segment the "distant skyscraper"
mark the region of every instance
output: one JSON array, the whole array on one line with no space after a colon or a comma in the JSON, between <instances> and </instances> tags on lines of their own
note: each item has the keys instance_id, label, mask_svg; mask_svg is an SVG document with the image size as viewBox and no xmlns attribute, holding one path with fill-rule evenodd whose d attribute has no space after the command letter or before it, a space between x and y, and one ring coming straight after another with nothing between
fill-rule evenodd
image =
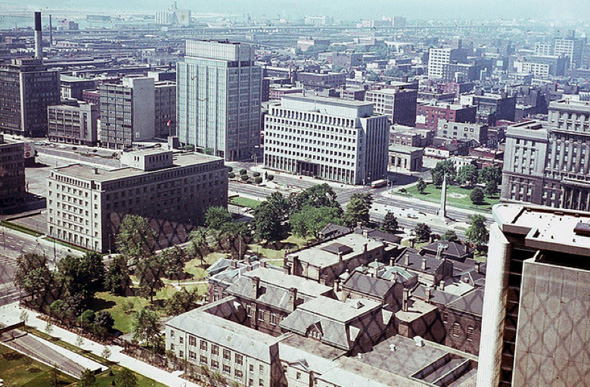
<instances>
[{"instance_id":1,"label":"distant skyscraper","mask_svg":"<svg viewBox=\"0 0 590 387\"><path fill-rule=\"evenodd\" d=\"M177 64L178 91L177 96L177 133L181 142L195 146L197 151L211 153L227 160L247 159L252 156L260 142L261 112L262 69L254 64L254 49L251 45L224 41L187 41L185 60Z\"/></svg>"},{"instance_id":2,"label":"distant skyscraper","mask_svg":"<svg viewBox=\"0 0 590 387\"><path fill-rule=\"evenodd\" d=\"M588 372L590 366L590 267L588 258L590 254L590 213L557 210L546 208L525 207L513 204L502 204L494 207L493 213L496 223L491 228L487 267L477 379L477 387L590 386Z\"/></svg>"},{"instance_id":3,"label":"distant skyscraper","mask_svg":"<svg viewBox=\"0 0 590 387\"><path fill-rule=\"evenodd\" d=\"M583 48L585 44L585 40L573 38L561 38L555 39L554 44L553 54L558 56L563 55L569 58L569 63L571 68L576 68L581 67L581 63L583 52Z\"/></svg>"},{"instance_id":4,"label":"distant skyscraper","mask_svg":"<svg viewBox=\"0 0 590 387\"><path fill-rule=\"evenodd\" d=\"M47 135L47 106L60 104L60 81L58 71L49 71L47 66L43 65L42 59L13 59L10 64L0 67L0 107L0 131L10 134L22 135L28 137L43 137Z\"/></svg>"},{"instance_id":5,"label":"distant skyscraper","mask_svg":"<svg viewBox=\"0 0 590 387\"><path fill-rule=\"evenodd\" d=\"M439 79L443 77L443 66L452 62L453 61L458 61L460 62L466 60L467 50L463 49L459 47L460 48L432 48L429 50L428 73L428 77L432 79Z\"/></svg>"}]
</instances>

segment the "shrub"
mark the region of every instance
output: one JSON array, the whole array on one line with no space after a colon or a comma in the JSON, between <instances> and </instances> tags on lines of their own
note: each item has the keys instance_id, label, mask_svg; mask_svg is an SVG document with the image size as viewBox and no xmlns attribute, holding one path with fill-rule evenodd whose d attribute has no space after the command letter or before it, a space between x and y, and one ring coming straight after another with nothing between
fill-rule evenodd
<instances>
[{"instance_id":1,"label":"shrub","mask_svg":"<svg viewBox=\"0 0 590 387\"><path fill-rule=\"evenodd\" d=\"M228 168L228 172L231 172L229 173L233 172L233 167L229 166L226 168Z\"/></svg>"},{"instance_id":2,"label":"shrub","mask_svg":"<svg viewBox=\"0 0 590 387\"><path fill-rule=\"evenodd\" d=\"M268 174L267 176L267 180L270 181L272 181L274 179L274 175Z\"/></svg>"},{"instance_id":3,"label":"shrub","mask_svg":"<svg viewBox=\"0 0 590 387\"><path fill-rule=\"evenodd\" d=\"M255 177L254 182L257 184L261 184L263 179L261 178L263 177Z\"/></svg>"},{"instance_id":4,"label":"shrub","mask_svg":"<svg viewBox=\"0 0 590 387\"><path fill-rule=\"evenodd\" d=\"M241 176L241 180L243 181L247 181L249 178L246 174L242 174Z\"/></svg>"},{"instance_id":5,"label":"shrub","mask_svg":"<svg viewBox=\"0 0 590 387\"><path fill-rule=\"evenodd\" d=\"M254 172L253 175L255 177L259 177L261 175L260 172Z\"/></svg>"},{"instance_id":6,"label":"shrub","mask_svg":"<svg viewBox=\"0 0 590 387\"><path fill-rule=\"evenodd\" d=\"M247 174L247 170L242 168L240 171L240 175L245 175Z\"/></svg>"},{"instance_id":7,"label":"shrub","mask_svg":"<svg viewBox=\"0 0 590 387\"><path fill-rule=\"evenodd\" d=\"M236 173L230 172L228 175L229 178L231 179L235 178L236 175L234 174Z\"/></svg>"}]
</instances>

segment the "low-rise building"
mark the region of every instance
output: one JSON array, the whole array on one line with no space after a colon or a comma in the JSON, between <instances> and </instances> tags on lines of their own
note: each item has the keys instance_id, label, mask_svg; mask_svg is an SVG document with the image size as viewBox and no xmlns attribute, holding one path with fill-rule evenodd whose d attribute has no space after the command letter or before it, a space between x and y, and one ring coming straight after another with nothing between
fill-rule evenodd
<instances>
[{"instance_id":1,"label":"low-rise building","mask_svg":"<svg viewBox=\"0 0 590 387\"><path fill-rule=\"evenodd\" d=\"M436 131L438 127L438 119L444 119L450 122L475 123L477 115L477 108L474 106L455 104L437 104L429 103L423 104L419 103L417 106L417 113L416 126L419 128L425 128Z\"/></svg>"},{"instance_id":2,"label":"low-rise building","mask_svg":"<svg viewBox=\"0 0 590 387\"><path fill-rule=\"evenodd\" d=\"M444 119L439 119L438 122L437 137L452 139L473 140L477 141L478 145L487 145L487 132L488 126L484 124L450 122Z\"/></svg>"},{"instance_id":3,"label":"low-rise building","mask_svg":"<svg viewBox=\"0 0 590 387\"><path fill-rule=\"evenodd\" d=\"M164 247L174 243L183 242L193 225L203 224L205 211L211 206L227 206L227 170L222 159L211 156L192 154L182 154L174 157L172 151L144 150L123 153L121 157L122 168L107 170L76 164L52 169L48 181L47 211L48 233L51 237L89 249L101 252L115 250L115 239L121 222L127 214L139 215L147 218L157 233L157 247Z\"/></svg>"},{"instance_id":4,"label":"low-rise building","mask_svg":"<svg viewBox=\"0 0 590 387\"><path fill-rule=\"evenodd\" d=\"M389 156L388 170L399 172L419 172L422 170L424 150L422 148L400 145L391 145L388 152Z\"/></svg>"},{"instance_id":5,"label":"low-rise building","mask_svg":"<svg viewBox=\"0 0 590 387\"><path fill-rule=\"evenodd\" d=\"M413 127L416 123L416 109L418 92L416 83L407 83L397 82L389 88L378 90L370 90L366 92L365 100L375 104L375 112L379 114L384 114L388 116L391 124L399 124Z\"/></svg>"},{"instance_id":6,"label":"low-rise building","mask_svg":"<svg viewBox=\"0 0 590 387\"><path fill-rule=\"evenodd\" d=\"M87 103L82 101L78 101L73 104L48 106L48 135L49 141L71 144L92 146L96 145L98 137L97 131L98 109L96 105Z\"/></svg>"}]
</instances>

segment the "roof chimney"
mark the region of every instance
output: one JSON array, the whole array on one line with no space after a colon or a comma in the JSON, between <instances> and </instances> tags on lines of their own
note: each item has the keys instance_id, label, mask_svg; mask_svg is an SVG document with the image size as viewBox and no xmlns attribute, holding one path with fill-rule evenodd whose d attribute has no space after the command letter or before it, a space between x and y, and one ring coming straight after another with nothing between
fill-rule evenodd
<instances>
[{"instance_id":1,"label":"roof chimney","mask_svg":"<svg viewBox=\"0 0 590 387\"><path fill-rule=\"evenodd\" d=\"M42 30L41 13L42 12L38 11L34 13L35 25L35 58L43 60L42 39Z\"/></svg>"},{"instance_id":2,"label":"roof chimney","mask_svg":"<svg viewBox=\"0 0 590 387\"><path fill-rule=\"evenodd\" d=\"M425 271L427 267L426 260L426 258L423 258L422 261L421 270Z\"/></svg>"},{"instance_id":3,"label":"roof chimney","mask_svg":"<svg viewBox=\"0 0 590 387\"><path fill-rule=\"evenodd\" d=\"M256 277L252 277L252 281L251 296L253 299L257 299L259 294L260 278L255 276Z\"/></svg>"},{"instance_id":4,"label":"roof chimney","mask_svg":"<svg viewBox=\"0 0 590 387\"><path fill-rule=\"evenodd\" d=\"M433 290L429 287L427 287L425 293L425 301L428 302L429 302L429 301L431 297L431 290Z\"/></svg>"},{"instance_id":5,"label":"roof chimney","mask_svg":"<svg viewBox=\"0 0 590 387\"><path fill-rule=\"evenodd\" d=\"M481 264L481 262L477 261L475 263L475 268L477 273L480 274L481 274L480 268Z\"/></svg>"},{"instance_id":6,"label":"roof chimney","mask_svg":"<svg viewBox=\"0 0 590 387\"><path fill-rule=\"evenodd\" d=\"M339 262L342 262L343 260L343 255L342 251L339 251L338 254Z\"/></svg>"},{"instance_id":7,"label":"roof chimney","mask_svg":"<svg viewBox=\"0 0 590 387\"><path fill-rule=\"evenodd\" d=\"M292 287L292 288L289 289L289 304L288 304L291 309L291 310L295 310L296 306L297 296L298 292L297 288Z\"/></svg>"},{"instance_id":8,"label":"roof chimney","mask_svg":"<svg viewBox=\"0 0 590 387\"><path fill-rule=\"evenodd\" d=\"M408 311L409 293L409 289L405 288L403 289L402 302L402 311L406 312Z\"/></svg>"},{"instance_id":9,"label":"roof chimney","mask_svg":"<svg viewBox=\"0 0 590 387\"><path fill-rule=\"evenodd\" d=\"M410 258L409 253L406 253L404 257L404 265L407 267L409 267L410 263Z\"/></svg>"},{"instance_id":10,"label":"roof chimney","mask_svg":"<svg viewBox=\"0 0 590 387\"><path fill-rule=\"evenodd\" d=\"M444 290L445 288L445 280L441 280L439 283L440 290Z\"/></svg>"}]
</instances>

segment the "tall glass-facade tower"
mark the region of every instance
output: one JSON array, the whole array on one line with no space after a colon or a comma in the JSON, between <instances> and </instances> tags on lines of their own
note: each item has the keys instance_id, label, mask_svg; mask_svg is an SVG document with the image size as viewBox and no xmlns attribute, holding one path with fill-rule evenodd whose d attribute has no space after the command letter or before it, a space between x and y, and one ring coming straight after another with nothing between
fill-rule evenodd
<instances>
[{"instance_id":1,"label":"tall glass-facade tower","mask_svg":"<svg viewBox=\"0 0 590 387\"><path fill-rule=\"evenodd\" d=\"M252 157L260 142L261 114L262 69L254 64L254 48L247 44L224 41L187 41L185 61L177 63L177 131L180 142L187 145L193 145L197 151L215 155L229 160L244 160Z\"/></svg>"}]
</instances>

